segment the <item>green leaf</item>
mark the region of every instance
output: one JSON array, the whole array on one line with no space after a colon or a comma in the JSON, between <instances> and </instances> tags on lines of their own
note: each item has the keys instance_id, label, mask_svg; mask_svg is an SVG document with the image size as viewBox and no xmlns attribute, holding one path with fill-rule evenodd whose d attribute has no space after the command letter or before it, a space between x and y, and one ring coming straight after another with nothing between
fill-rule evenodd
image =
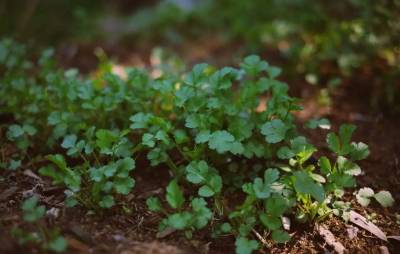
<instances>
[{"instance_id":1,"label":"green leaf","mask_svg":"<svg viewBox=\"0 0 400 254\"><path fill-rule=\"evenodd\" d=\"M311 177L307 172L302 171L298 171L293 173L295 177L294 186L297 192L303 194L309 194L319 202L323 202L325 198L324 190L322 186L319 184L315 183Z\"/></svg>"},{"instance_id":2,"label":"green leaf","mask_svg":"<svg viewBox=\"0 0 400 254\"><path fill-rule=\"evenodd\" d=\"M113 196L109 195L104 195L106 196L103 196L101 201L99 203L100 207L105 208L111 208L115 203Z\"/></svg>"},{"instance_id":3,"label":"green leaf","mask_svg":"<svg viewBox=\"0 0 400 254\"><path fill-rule=\"evenodd\" d=\"M276 194L267 199L266 206L266 208L269 214L276 217L283 215L286 210L290 207L289 204L288 200L281 195L280 194Z\"/></svg>"},{"instance_id":4,"label":"green leaf","mask_svg":"<svg viewBox=\"0 0 400 254\"><path fill-rule=\"evenodd\" d=\"M166 195L166 199L170 206L175 209L179 209L183 206L184 200L183 192L181 190L178 184L176 179L173 179L168 185L166 189L167 193Z\"/></svg>"},{"instance_id":5,"label":"green leaf","mask_svg":"<svg viewBox=\"0 0 400 254\"><path fill-rule=\"evenodd\" d=\"M59 236L49 242L49 246L48 244L49 249L55 252L60 253L66 251L68 244L66 240L61 236Z\"/></svg>"},{"instance_id":6,"label":"green leaf","mask_svg":"<svg viewBox=\"0 0 400 254\"><path fill-rule=\"evenodd\" d=\"M189 141L189 137L188 136L184 130L178 129L177 131L176 129L173 133L175 141L177 144L181 144L185 143Z\"/></svg>"},{"instance_id":7,"label":"green leaf","mask_svg":"<svg viewBox=\"0 0 400 254\"><path fill-rule=\"evenodd\" d=\"M146 146L151 148L155 146L154 135L150 133L145 133L142 137L142 144Z\"/></svg>"},{"instance_id":8,"label":"green leaf","mask_svg":"<svg viewBox=\"0 0 400 254\"><path fill-rule=\"evenodd\" d=\"M155 136L156 139L163 142L163 143L168 145L170 143L168 135L165 131L161 130L157 131L157 132Z\"/></svg>"},{"instance_id":9,"label":"green leaf","mask_svg":"<svg viewBox=\"0 0 400 254\"><path fill-rule=\"evenodd\" d=\"M270 230L274 230L279 229L282 225L282 223L280 217L271 216L264 213L263 213L261 214L260 215L260 220L263 224L266 227Z\"/></svg>"},{"instance_id":10,"label":"green leaf","mask_svg":"<svg viewBox=\"0 0 400 254\"><path fill-rule=\"evenodd\" d=\"M327 174L331 173L332 169L331 164L328 158L324 156L323 156L319 158L318 165L319 165L321 172L325 175L329 175Z\"/></svg>"},{"instance_id":11,"label":"green leaf","mask_svg":"<svg viewBox=\"0 0 400 254\"><path fill-rule=\"evenodd\" d=\"M27 124L24 124L22 128L23 128L24 132L28 134L30 136L32 136L36 134L37 133L37 129L31 125Z\"/></svg>"},{"instance_id":12,"label":"green leaf","mask_svg":"<svg viewBox=\"0 0 400 254\"><path fill-rule=\"evenodd\" d=\"M374 197L384 208L393 206L394 202L394 200L390 192L386 191L380 191L374 195Z\"/></svg>"},{"instance_id":13,"label":"green leaf","mask_svg":"<svg viewBox=\"0 0 400 254\"><path fill-rule=\"evenodd\" d=\"M195 141L198 145L199 144L205 143L209 141L210 137L211 136L210 131L206 130L208 131L202 131L198 133L195 139Z\"/></svg>"},{"instance_id":14,"label":"green leaf","mask_svg":"<svg viewBox=\"0 0 400 254\"><path fill-rule=\"evenodd\" d=\"M130 126L130 128L134 130L137 129L143 129L147 128L149 120L151 119L151 115L149 114L145 114L141 112L130 117L129 119L132 123Z\"/></svg>"},{"instance_id":15,"label":"green leaf","mask_svg":"<svg viewBox=\"0 0 400 254\"><path fill-rule=\"evenodd\" d=\"M276 169L267 169L264 174L264 180L258 177L254 179L253 187L256 197L260 199L264 199L268 198L271 194L271 186L275 181L279 179L279 171Z\"/></svg>"},{"instance_id":16,"label":"green leaf","mask_svg":"<svg viewBox=\"0 0 400 254\"><path fill-rule=\"evenodd\" d=\"M35 222L37 221L44 216L45 212L45 207L43 206L38 206L38 198L34 196L30 198L26 200L25 200L21 207L24 213L23 216L24 220L28 222Z\"/></svg>"},{"instance_id":17,"label":"green leaf","mask_svg":"<svg viewBox=\"0 0 400 254\"><path fill-rule=\"evenodd\" d=\"M259 247L259 246L258 242L254 240L250 240L244 237L238 237L235 242L236 249L236 253L239 254L249 254L258 249Z\"/></svg>"},{"instance_id":18,"label":"green leaf","mask_svg":"<svg viewBox=\"0 0 400 254\"><path fill-rule=\"evenodd\" d=\"M370 202L370 198L374 196L374 192L371 188L365 187L367 188L362 188L357 192L356 197L358 203L364 207L368 206Z\"/></svg>"},{"instance_id":19,"label":"green leaf","mask_svg":"<svg viewBox=\"0 0 400 254\"><path fill-rule=\"evenodd\" d=\"M171 227L180 230L182 230L190 226L193 219L193 218L192 214L186 211L181 213L176 213L168 216L167 220L167 224Z\"/></svg>"},{"instance_id":20,"label":"green leaf","mask_svg":"<svg viewBox=\"0 0 400 254\"><path fill-rule=\"evenodd\" d=\"M12 140L20 137L24 134L24 130L23 129L20 125L17 125L13 124L15 125L10 125L8 129L8 133L7 133L9 138Z\"/></svg>"},{"instance_id":21,"label":"green leaf","mask_svg":"<svg viewBox=\"0 0 400 254\"><path fill-rule=\"evenodd\" d=\"M295 156L295 154L289 147L283 146L285 147L281 147L277 152L277 154L278 158L283 159L289 159Z\"/></svg>"},{"instance_id":22,"label":"green leaf","mask_svg":"<svg viewBox=\"0 0 400 254\"><path fill-rule=\"evenodd\" d=\"M268 122L261 126L261 132L265 137L267 142L270 143L277 143L283 140L284 140L285 136L286 133L289 128L279 119L275 119L273 120Z\"/></svg>"},{"instance_id":23,"label":"green leaf","mask_svg":"<svg viewBox=\"0 0 400 254\"><path fill-rule=\"evenodd\" d=\"M339 134L342 144L342 145L349 144L351 139L352 135L356 128L357 127L351 124L344 124L340 126L339 130Z\"/></svg>"},{"instance_id":24,"label":"green leaf","mask_svg":"<svg viewBox=\"0 0 400 254\"><path fill-rule=\"evenodd\" d=\"M120 159L118 160L115 165L117 166L117 176L123 178L127 177L129 176L129 172L135 169L136 165L135 160L130 157L126 157L122 159Z\"/></svg>"},{"instance_id":25,"label":"green leaf","mask_svg":"<svg viewBox=\"0 0 400 254\"><path fill-rule=\"evenodd\" d=\"M279 172L278 170L273 168L268 168L264 173L264 183L267 184L271 184L278 180L279 178Z\"/></svg>"},{"instance_id":26,"label":"green leaf","mask_svg":"<svg viewBox=\"0 0 400 254\"><path fill-rule=\"evenodd\" d=\"M264 61L262 61L260 57L256 55L251 55L244 58L243 63L240 64L240 66L248 75L253 76L254 76L263 71L266 71L268 68L268 63Z\"/></svg>"},{"instance_id":27,"label":"green leaf","mask_svg":"<svg viewBox=\"0 0 400 254\"><path fill-rule=\"evenodd\" d=\"M119 178L114 181L114 186L115 190L117 193L127 195L135 185L135 181L132 178L128 177L126 178Z\"/></svg>"},{"instance_id":28,"label":"green leaf","mask_svg":"<svg viewBox=\"0 0 400 254\"><path fill-rule=\"evenodd\" d=\"M185 127L192 129L200 127L200 120L197 115L192 114L194 115L189 115L185 120Z\"/></svg>"},{"instance_id":29,"label":"green leaf","mask_svg":"<svg viewBox=\"0 0 400 254\"><path fill-rule=\"evenodd\" d=\"M158 212L162 210L162 206L160 201L159 198L155 197L150 197L146 200L146 204L149 210L154 212Z\"/></svg>"},{"instance_id":30,"label":"green leaf","mask_svg":"<svg viewBox=\"0 0 400 254\"><path fill-rule=\"evenodd\" d=\"M209 186L205 185L203 186L199 189L198 194L203 197L210 197L214 195L215 193Z\"/></svg>"},{"instance_id":31,"label":"green leaf","mask_svg":"<svg viewBox=\"0 0 400 254\"><path fill-rule=\"evenodd\" d=\"M354 143L351 144L352 150L350 153L350 158L353 160L362 160L366 158L367 158L370 153L368 146L362 142L356 143L352 142Z\"/></svg>"},{"instance_id":32,"label":"green leaf","mask_svg":"<svg viewBox=\"0 0 400 254\"><path fill-rule=\"evenodd\" d=\"M15 170L19 168L19 166L20 168L22 163L21 160L13 160L13 158L10 162L9 167L10 170Z\"/></svg>"},{"instance_id":33,"label":"green leaf","mask_svg":"<svg viewBox=\"0 0 400 254\"><path fill-rule=\"evenodd\" d=\"M194 161L189 164L186 168L187 175L186 176L187 180L192 183L197 184L203 183L207 180L207 176L209 173L209 167L207 163L205 161L201 160L202 161Z\"/></svg>"},{"instance_id":34,"label":"green leaf","mask_svg":"<svg viewBox=\"0 0 400 254\"><path fill-rule=\"evenodd\" d=\"M220 230L224 233L230 233L232 230L232 226L228 223L223 223L220 228Z\"/></svg>"},{"instance_id":35,"label":"green leaf","mask_svg":"<svg viewBox=\"0 0 400 254\"><path fill-rule=\"evenodd\" d=\"M66 148L64 149L69 149L74 147L76 143L77 139L77 136L73 134L71 135L69 135L65 136L63 141L61 145L61 147Z\"/></svg>"},{"instance_id":36,"label":"green leaf","mask_svg":"<svg viewBox=\"0 0 400 254\"><path fill-rule=\"evenodd\" d=\"M234 136L232 135L228 132L224 130L223 131L219 131L213 132L209 139L208 143L210 149L215 150L219 153L221 154L226 152L229 151L234 154L239 154L244 152L244 148L242 144L238 142L236 142Z\"/></svg>"},{"instance_id":37,"label":"green leaf","mask_svg":"<svg viewBox=\"0 0 400 254\"><path fill-rule=\"evenodd\" d=\"M285 243L290 240L290 236L287 232L277 229L279 230L274 230L272 233L272 239L277 243Z\"/></svg>"},{"instance_id":38,"label":"green leaf","mask_svg":"<svg viewBox=\"0 0 400 254\"><path fill-rule=\"evenodd\" d=\"M280 75L281 71L281 69L277 67L272 66L268 66L267 71L270 78L273 79Z\"/></svg>"},{"instance_id":39,"label":"green leaf","mask_svg":"<svg viewBox=\"0 0 400 254\"><path fill-rule=\"evenodd\" d=\"M202 198L195 198L191 201L191 205L193 212L194 216L193 221L193 225L196 229L200 229L206 226L212 217L212 213L210 209L207 206L207 205L206 201Z\"/></svg>"},{"instance_id":40,"label":"green leaf","mask_svg":"<svg viewBox=\"0 0 400 254\"><path fill-rule=\"evenodd\" d=\"M58 168L65 172L67 169L68 168L65 160L63 156L59 154L54 154L56 155L48 155L46 158L52 162L57 165Z\"/></svg>"},{"instance_id":41,"label":"green leaf","mask_svg":"<svg viewBox=\"0 0 400 254\"><path fill-rule=\"evenodd\" d=\"M326 142L327 142L329 149L337 154L341 154L340 153L341 148L339 138L335 133L329 133L327 136Z\"/></svg>"},{"instance_id":42,"label":"green leaf","mask_svg":"<svg viewBox=\"0 0 400 254\"><path fill-rule=\"evenodd\" d=\"M329 120L325 118L320 118L322 119L313 119L308 121L305 125L307 128L314 129L318 128L325 129L329 130L331 127L330 121Z\"/></svg>"}]
</instances>

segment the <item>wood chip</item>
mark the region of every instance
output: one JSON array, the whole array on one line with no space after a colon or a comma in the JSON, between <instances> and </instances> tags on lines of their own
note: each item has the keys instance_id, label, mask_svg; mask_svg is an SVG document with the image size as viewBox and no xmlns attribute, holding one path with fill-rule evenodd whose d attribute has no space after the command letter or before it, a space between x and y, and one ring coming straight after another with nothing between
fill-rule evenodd
<instances>
[{"instance_id":1,"label":"wood chip","mask_svg":"<svg viewBox=\"0 0 400 254\"><path fill-rule=\"evenodd\" d=\"M291 222L289 218L284 216L281 217L283 228L287 231L289 231L291 226Z\"/></svg>"},{"instance_id":2,"label":"wood chip","mask_svg":"<svg viewBox=\"0 0 400 254\"><path fill-rule=\"evenodd\" d=\"M373 223L367 220L366 218L359 214L353 211L350 211L349 216L349 221L364 229L368 231L374 235L382 240L387 241L387 238L384 232Z\"/></svg>"},{"instance_id":3,"label":"wood chip","mask_svg":"<svg viewBox=\"0 0 400 254\"><path fill-rule=\"evenodd\" d=\"M317 225L317 229L319 233L324 239L327 244L334 248L335 251L339 254L343 254L345 251L346 250L344 246L338 241L336 239L332 232L325 227L321 225Z\"/></svg>"}]
</instances>

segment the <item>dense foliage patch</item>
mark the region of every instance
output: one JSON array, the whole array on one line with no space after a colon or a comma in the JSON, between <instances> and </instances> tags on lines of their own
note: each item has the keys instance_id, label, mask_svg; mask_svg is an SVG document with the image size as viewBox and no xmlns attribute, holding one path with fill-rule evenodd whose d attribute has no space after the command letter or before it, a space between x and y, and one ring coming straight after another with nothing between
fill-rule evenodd
<instances>
[{"instance_id":1,"label":"dense foliage patch","mask_svg":"<svg viewBox=\"0 0 400 254\"><path fill-rule=\"evenodd\" d=\"M182 75L164 75L154 79L147 69L126 68L126 79L113 74L109 64L103 64L95 77L85 78L72 68L66 71L56 68L50 50L45 51L36 63L26 60L24 47L5 39L0 45L0 70L2 74L0 89L0 114L10 114L13 120L0 128L7 129L8 140L15 143L20 151L16 157L1 161L3 168L17 168L22 160L44 160L44 166L39 169L39 174L51 178L54 184L65 186L65 206L80 205L94 211L123 205L125 195L131 193L136 184L133 175L137 156L147 156L149 170L168 170L171 177L163 195L149 197L146 202L149 210L160 214L164 217L159 226L160 231L172 229L182 231L189 238L195 231L208 227L214 237L232 233L236 238L236 253L249 253L259 248L259 242L253 236L254 232L269 232L275 244L290 241L290 234L283 228L282 218L289 217L304 222L322 219L332 213L341 215L344 210L340 199L345 189L356 186L355 177L362 172L356 162L367 157L369 153L367 144L351 142L356 126L343 124L337 132L328 132L326 140L330 153L316 158L317 148L299 133L293 113L302 110L299 100L288 95L288 85L278 80L280 69L253 55L245 58L238 68L226 67L219 69L207 64L196 64L191 71ZM34 199L23 205L31 220L37 221L43 212ZM311 128L325 128L329 123L328 119L314 120L306 124ZM383 201L379 193L374 198L388 206L391 201Z\"/></svg>"}]
</instances>

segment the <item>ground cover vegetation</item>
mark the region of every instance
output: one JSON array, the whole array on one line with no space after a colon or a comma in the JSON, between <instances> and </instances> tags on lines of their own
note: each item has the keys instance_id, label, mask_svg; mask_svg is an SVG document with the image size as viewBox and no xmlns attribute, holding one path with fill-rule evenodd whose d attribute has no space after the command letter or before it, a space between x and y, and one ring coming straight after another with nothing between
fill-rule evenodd
<instances>
[{"instance_id":1,"label":"ground cover vegetation","mask_svg":"<svg viewBox=\"0 0 400 254\"><path fill-rule=\"evenodd\" d=\"M151 170L168 171L169 179L163 195L153 195L146 199L148 210L162 216L158 229L161 233L169 230L178 231L188 238L205 228L216 238L226 234L235 236L236 253L250 253L266 245L262 234L278 244L290 241L290 234L284 227L284 220L290 218L297 223L313 223L336 214L346 220L347 207L341 199L347 189L356 187L356 177L363 172L357 162L366 158L370 152L367 145L352 139L356 126L349 124L342 124L337 132L326 131L326 142L329 152L322 155L301 133L293 112L301 111L300 100L288 95L288 85L278 79L281 70L255 55L246 56L238 67L217 68L207 64L197 64L189 72L182 74L167 73L155 78L145 69L127 68L125 78L114 74L108 62L103 62L95 76L80 75L77 69L64 70L56 67L51 50L45 50L36 61L29 61L24 46L7 39L0 42L1 88L1 114L9 117L10 121L1 125L3 144L13 144L17 150L9 157L1 157L2 170L16 170L23 164L34 161L38 166L37 171L41 176L50 178L53 184L65 188L64 206L70 207L79 206L100 215L109 208L126 209L126 197L135 187L136 182L132 174L138 166ZM25 201L22 207L25 222L36 223L38 232L30 232L16 228L13 233L22 243L31 242L39 244L42 249L62 252L68 247L57 229L49 229L40 221L46 209L33 197ZM366 206L374 199L386 208L392 205L394 201L389 191L380 191L376 195L372 189L364 188L357 193L357 201ZM331 124L327 119L313 119L305 125L310 129L325 128ZM146 156L148 163L138 165L137 159Z\"/></svg>"}]
</instances>

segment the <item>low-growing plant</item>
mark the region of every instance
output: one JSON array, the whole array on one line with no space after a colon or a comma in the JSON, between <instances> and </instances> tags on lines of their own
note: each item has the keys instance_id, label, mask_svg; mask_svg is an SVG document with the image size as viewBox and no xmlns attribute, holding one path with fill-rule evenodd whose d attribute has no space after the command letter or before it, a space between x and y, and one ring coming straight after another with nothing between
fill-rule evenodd
<instances>
[{"instance_id":1,"label":"low-growing plant","mask_svg":"<svg viewBox=\"0 0 400 254\"><path fill-rule=\"evenodd\" d=\"M12 235L18 240L18 243L23 245L28 244L34 244L41 247L40 248L45 251L49 250L58 253L64 252L68 246L67 242L61 234L57 228L48 228L43 220L46 210L44 206L39 206L37 197L34 196L25 200L21 207L23 211L23 220L28 223L35 227L35 231L29 231L19 227L15 227L12 231Z\"/></svg>"},{"instance_id":2,"label":"low-growing plant","mask_svg":"<svg viewBox=\"0 0 400 254\"><path fill-rule=\"evenodd\" d=\"M46 157L50 163L39 170L42 175L52 178L54 183L66 186L66 204L71 206L79 204L95 211L121 205L124 196L131 192L135 184L132 174L137 156L147 156L149 170L169 170L170 177L165 196L151 197L146 201L149 210L163 215L159 230L182 230L187 238L207 226L213 230L212 235L230 234L236 236L236 253L250 253L260 247L258 231L268 233L276 244L290 241L290 234L283 228L282 217L291 217L302 223L320 220L332 213L340 215L343 210L339 203L345 189L356 186L355 177L363 172L356 162L367 157L369 153L367 145L350 141L356 126L349 124L342 125L337 132L328 132L326 142L330 152L318 158L315 153L319 150L298 132L293 112L302 110L298 99L288 95L288 85L276 79L282 70L253 55L246 57L238 68L226 67L219 69L207 64L196 64L191 71L182 75L165 75L153 79L147 70L128 69L126 80L119 77L106 68L93 79L86 79L73 70L63 71L54 67L47 51L32 75L16 66L6 69L0 90L0 98L11 98L2 102L2 112L13 113L17 126L32 126L39 131L33 137L29 136L29 147L35 148L40 144L47 145L31 152L50 152L54 149L65 149ZM328 119L314 119L307 127L327 129ZM31 110L34 105L37 110Z\"/></svg>"}]
</instances>

